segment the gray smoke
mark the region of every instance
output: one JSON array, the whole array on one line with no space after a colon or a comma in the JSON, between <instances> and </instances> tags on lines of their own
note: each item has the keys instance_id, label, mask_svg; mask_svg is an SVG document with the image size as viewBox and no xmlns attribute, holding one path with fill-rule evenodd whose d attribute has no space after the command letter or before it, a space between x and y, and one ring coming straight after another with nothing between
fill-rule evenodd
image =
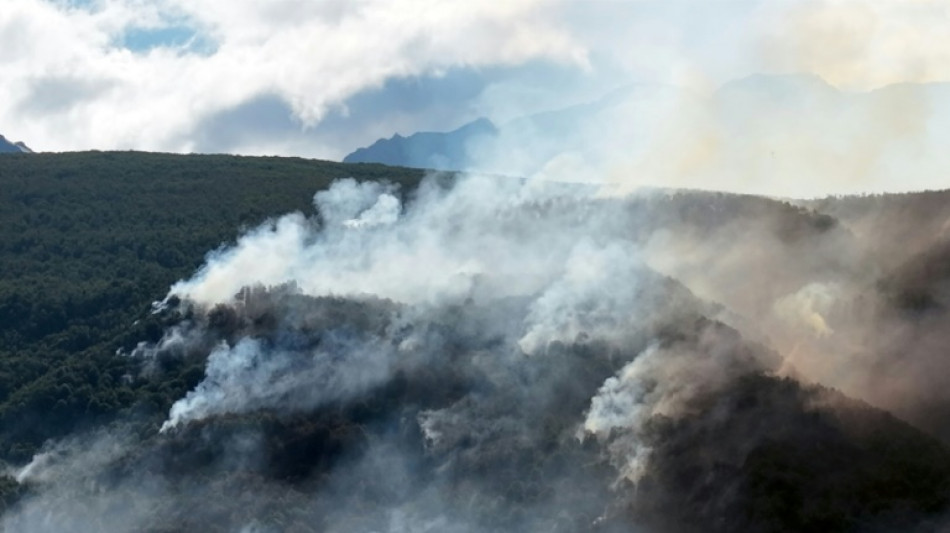
<instances>
[{"instance_id":1,"label":"gray smoke","mask_svg":"<svg viewBox=\"0 0 950 533\"><path fill-rule=\"evenodd\" d=\"M288 214L251 231L230 248L216 251L195 275L174 285L160 311L185 317L158 342L135 349L143 374L159 373L162 358L204 357L202 382L173 405L164 423L113 445L101 435L82 453L75 441L54 446L17 473L33 489L4 520L5 529L25 532L60 530L71 521L96 515L100 530L201 530L211 524L230 531L619 531L766 530L776 519L794 530L844 524L811 511L825 504L872 523L881 512L874 501L842 502L813 475L801 476L802 511L785 515L772 501L772 462L805 471L827 460L849 492L877 482L876 470L912 477L903 487L925 490L940 503L947 487L918 472L950 468L945 448L905 424L810 382L836 386L871 402L881 399L841 377L843 368L877 376L843 349L868 327L849 304L880 275L881 266L867 261L863 243L832 217L764 198L656 191L614 196L597 187L491 177L435 175L410 192L382 183L341 180L314 197L316 215ZM892 473L894 460L874 438L890 433L915 446L914 460ZM898 490L910 503L886 516L892 523L915 526L941 504L927 508ZM815 457L795 455L802 442L816 443ZM858 457L852 470L839 457Z\"/></svg>"}]
</instances>

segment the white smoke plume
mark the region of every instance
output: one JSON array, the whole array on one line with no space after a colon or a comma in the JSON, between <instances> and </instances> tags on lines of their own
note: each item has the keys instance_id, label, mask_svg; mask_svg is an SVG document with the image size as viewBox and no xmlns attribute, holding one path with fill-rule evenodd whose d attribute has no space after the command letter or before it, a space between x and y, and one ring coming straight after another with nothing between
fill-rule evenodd
<instances>
[{"instance_id":1,"label":"white smoke plume","mask_svg":"<svg viewBox=\"0 0 950 533\"><path fill-rule=\"evenodd\" d=\"M723 339L721 331L709 328L701 330L695 345L674 345L667 348L653 346L626 365L613 377L607 379L592 399L590 408L584 420L582 438L589 434L603 440L612 440L609 449L622 477L636 483L644 476L649 467L650 446L642 441L644 432L650 421L658 417L676 418L701 412L698 401L731 386L744 375L773 371L779 359L777 354L764 351L748 350L736 343L737 339Z\"/></svg>"},{"instance_id":2,"label":"white smoke plume","mask_svg":"<svg viewBox=\"0 0 950 533\"><path fill-rule=\"evenodd\" d=\"M737 345L720 348L707 341L687 350L650 350L636 357L593 396L583 431L601 436L615 426L602 421L607 404L633 428L653 417L683 414L683 390L702 397L733 382L741 373L777 371L834 386L886 408L896 405L843 373L854 365L855 339L867 325L847 311L848 302L881 272L843 226L799 208L762 199L727 197L712 202L700 194L669 195L645 191L619 198L594 186L467 176L449 188L434 176L409 195L389 185L342 180L314 197L319 220L291 214L243 237L233 249L217 252L194 278L177 283L169 294L204 309L237 303L243 287L291 284L308 297L378 298L394 302L399 310L385 320L384 334L349 345L331 345L333 365L324 364L321 349L304 352L307 363L250 339L216 349L209 359L206 380L174 406L165 428L209 416L267 408L310 408L383 383L399 368L440 357L445 342L428 334L394 335L405 324L427 323L454 305L494 306L506 301L481 328L501 341L482 371L500 386L511 386L509 373L519 368L518 357L544 357L553 347L597 341L609 351L645 347L669 319L691 313L704 313L777 350L779 361L744 366L731 364ZM430 441L438 442L442 417L434 410L419 419ZM648 398L621 410L646 382L659 383ZM713 217L713 225L698 226L705 210ZM681 214L696 202L697 220ZM665 273L685 285L663 280ZM318 392L304 392L307 382ZM695 299L687 288L710 303Z\"/></svg>"},{"instance_id":3,"label":"white smoke plume","mask_svg":"<svg viewBox=\"0 0 950 533\"><path fill-rule=\"evenodd\" d=\"M371 385L381 383L390 375L389 370L393 357L382 342L370 342L362 344L347 341L330 342L328 346L311 354L309 360L302 362L278 350L269 350L253 339L243 339L234 347L220 346L213 350L208 358L205 380L173 406L168 420L162 427L163 431L189 421L227 413L241 413L256 409L275 408L291 410L301 404L307 407L342 398L353 392L363 391Z\"/></svg>"},{"instance_id":4,"label":"white smoke plume","mask_svg":"<svg viewBox=\"0 0 950 533\"><path fill-rule=\"evenodd\" d=\"M613 200L594 201L594 188L552 186L471 176L447 191L434 179L422 186L404 210L390 185L342 180L314 197L320 222L291 214L243 237L234 249L216 253L193 279L175 284L170 295L207 308L220 304L234 304L243 286L276 286L292 282L303 295L314 297L374 297L414 306L403 314L426 315L441 307L470 300L486 303L506 298L534 298L517 339L526 353L536 353L553 341L573 341L577 335L613 334L629 317L639 285L636 246L620 232L625 214ZM167 428L178 424L180 420L249 409L230 402L279 406L297 379L321 391L311 397L337 397L358 382L379 382L415 342L411 337L394 343L379 337L359 347L342 345L331 347L335 355L313 354L307 367L282 375L291 365L278 353L250 340L216 349L209 358L206 381L174 407ZM617 282L616 293L606 286ZM332 365L318 362L330 357Z\"/></svg>"},{"instance_id":5,"label":"white smoke plume","mask_svg":"<svg viewBox=\"0 0 950 533\"><path fill-rule=\"evenodd\" d=\"M800 441L822 442L833 455L843 446L865 446L864 426L914 442L928 442L922 433L807 382L834 386L881 407L900 407L888 395L914 381L939 366L927 350L907 365L914 380L895 380L893 389L867 386L892 368L886 354L861 348L860 339L875 323L854 312L854 299L879 278L882 267L840 220L765 198L647 190L621 196L587 185L481 176L432 175L413 190L343 178L314 196L315 214L290 213L247 233L232 247L214 251L193 278L174 284L160 313L182 313L183 319L155 345L141 344L130 356L142 360L143 375L161 372L160 359L201 357L205 375L143 439L96 463L68 453L60 463L111 481L91 496L77 499L74 488L89 481L78 473L63 492L38 484L4 520L18 531L45 531L77 514L75 504L103 513L131 493L139 504L108 529L129 532L166 514L187 531L221 519L235 530L270 531L291 520L320 531L570 531L689 530L686 524L716 516L714 531L756 530L740 506L751 497L746 481L769 470L750 470L779 443L797 449ZM40 455L19 477L26 483L42 479L52 456ZM183 514L176 511L186 498L217 503ZM939 451L924 447L919 460L943 469ZM53 523L40 521L64 500L71 502ZM891 459L873 449L860 456L888 466ZM915 525L917 509L900 517ZM855 353L875 363L862 367Z\"/></svg>"}]
</instances>

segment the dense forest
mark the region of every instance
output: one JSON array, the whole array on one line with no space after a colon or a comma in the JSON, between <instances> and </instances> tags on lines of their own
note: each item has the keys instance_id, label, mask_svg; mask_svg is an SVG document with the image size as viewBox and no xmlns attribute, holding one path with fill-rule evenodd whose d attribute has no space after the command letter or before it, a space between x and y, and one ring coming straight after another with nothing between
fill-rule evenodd
<instances>
[{"instance_id":1,"label":"dense forest","mask_svg":"<svg viewBox=\"0 0 950 533\"><path fill-rule=\"evenodd\" d=\"M411 186L421 178L421 172L373 165L346 165L300 159L200 155L188 156L141 153L88 153L30 155L9 154L0 158L0 370L0 460L27 461L47 439L68 433L79 427L102 423L129 409L164 416L172 402L197 383L203 372L201 364L178 368L171 379L155 382L129 380L131 360L121 355L143 341L156 340L162 333L161 320L150 313L152 302L164 297L172 283L194 272L208 252L234 240L243 230L288 211L313 212L312 195L336 179L351 177L363 180L385 179Z\"/></svg>"},{"instance_id":2,"label":"dense forest","mask_svg":"<svg viewBox=\"0 0 950 533\"><path fill-rule=\"evenodd\" d=\"M950 502L949 398L940 380L950 314L946 239L939 228L950 215L946 193L829 199L795 204L761 197L697 191L649 191L623 198L602 197L581 185L540 187L505 178L425 180L423 171L368 164L343 164L287 158L94 152L0 156L0 465L0 525L10 531L505 531L931 531L945 525ZM254 280L223 293L202 290L231 278ZM275 261L290 265L290 282L265 267ZM917 235L911 226L932 219L933 231ZM261 249L280 249L282 257L266 257Z\"/></svg>"}]
</instances>

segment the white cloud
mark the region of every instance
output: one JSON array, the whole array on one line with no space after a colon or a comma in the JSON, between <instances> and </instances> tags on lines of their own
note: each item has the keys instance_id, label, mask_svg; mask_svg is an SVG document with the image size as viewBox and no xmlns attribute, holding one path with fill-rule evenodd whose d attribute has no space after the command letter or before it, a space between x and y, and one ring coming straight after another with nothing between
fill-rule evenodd
<instances>
[{"instance_id":1,"label":"white cloud","mask_svg":"<svg viewBox=\"0 0 950 533\"><path fill-rule=\"evenodd\" d=\"M185 151L195 148L188 135L203 118L266 93L287 99L301 125L317 124L329 107L339 104L358 91L380 85L390 77L428 74L459 65L478 66L517 64L536 58L583 63L586 49L544 15L544 3L533 0L499 3L453 3L422 1L307 2L199 1L166 0L148 4L133 0L104 0L86 9L35 0L14 0L0 9L0 66L6 76L0 100L0 121L15 136L32 141L39 149L122 148ZM217 45L211 55L159 47L137 54L118 45L128 29L161 27L163 19L189 22ZM100 87L100 91L82 91L66 105L60 103L37 109L34 87L62 79L75 80L77 87Z\"/></svg>"},{"instance_id":2,"label":"white cloud","mask_svg":"<svg viewBox=\"0 0 950 533\"><path fill-rule=\"evenodd\" d=\"M728 80L757 72L814 72L843 89L867 89L891 83L950 80L950 54L943 45L944 36L950 34L949 0L884 0L872 3L847 0L736 0L717 2L694 0L443 2L431 0L269 0L89 0L6 0L0 11L0 132L43 150L134 149L172 151L215 150L338 158L355 147L352 133L336 141L311 134L331 110L344 115L348 99L398 77L433 76L459 69L517 68L540 62L565 66L575 79L523 78L510 87L495 79L468 107L444 119L446 130L479 110L517 116L519 107L556 106L558 93L570 91L574 102L632 81L670 83L706 91ZM285 102L291 115L282 123L288 134L231 135L229 142L216 142L202 126L216 117L264 97ZM193 41L136 52L122 46L132 32L172 27L195 32ZM380 125L364 133L367 143L380 133ZM401 117L404 126L413 124L411 118Z\"/></svg>"}]
</instances>

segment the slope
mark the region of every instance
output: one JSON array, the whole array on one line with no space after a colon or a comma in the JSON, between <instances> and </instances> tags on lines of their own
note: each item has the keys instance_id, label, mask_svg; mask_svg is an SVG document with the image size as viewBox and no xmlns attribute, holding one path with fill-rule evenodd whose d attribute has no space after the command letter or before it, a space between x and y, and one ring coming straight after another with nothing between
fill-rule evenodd
<instances>
[{"instance_id":1,"label":"slope","mask_svg":"<svg viewBox=\"0 0 950 533\"><path fill-rule=\"evenodd\" d=\"M67 433L74 428L105 419L147 397L147 403L162 412L197 376L175 382L166 390L148 390L122 385L130 363L115 350L133 348L137 342L162 334L149 312L151 302L162 298L171 284L198 268L205 254L234 239L241 228L256 226L268 218L289 211L311 211L312 195L338 178L387 179L412 187L421 177L422 172L371 165L352 165L295 159L90 152L0 158L0 250L0 429L0 460L27 459L48 438Z\"/></svg>"},{"instance_id":2,"label":"slope","mask_svg":"<svg viewBox=\"0 0 950 533\"><path fill-rule=\"evenodd\" d=\"M291 159L92 153L33 156L0 161L6 233L2 240L4 345L0 440L4 459L16 465L2 478L3 528L13 531L194 531L223 530L350 531L646 531L934 530L950 510L950 456L941 428L919 417L921 404L903 407L878 393L907 376L907 390L942 407L950 403L926 376L942 376L940 350L910 349L890 367L876 341L908 320L919 339L944 323L918 319L941 306L906 309L892 303L893 288L942 286L946 252L936 243L892 272L854 220L902 221L865 204L842 218L768 198L693 191L646 191L626 197L603 197L590 187L473 177L420 181L422 172L371 165L343 165ZM152 313L149 303L168 296Z\"/></svg>"}]
</instances>

